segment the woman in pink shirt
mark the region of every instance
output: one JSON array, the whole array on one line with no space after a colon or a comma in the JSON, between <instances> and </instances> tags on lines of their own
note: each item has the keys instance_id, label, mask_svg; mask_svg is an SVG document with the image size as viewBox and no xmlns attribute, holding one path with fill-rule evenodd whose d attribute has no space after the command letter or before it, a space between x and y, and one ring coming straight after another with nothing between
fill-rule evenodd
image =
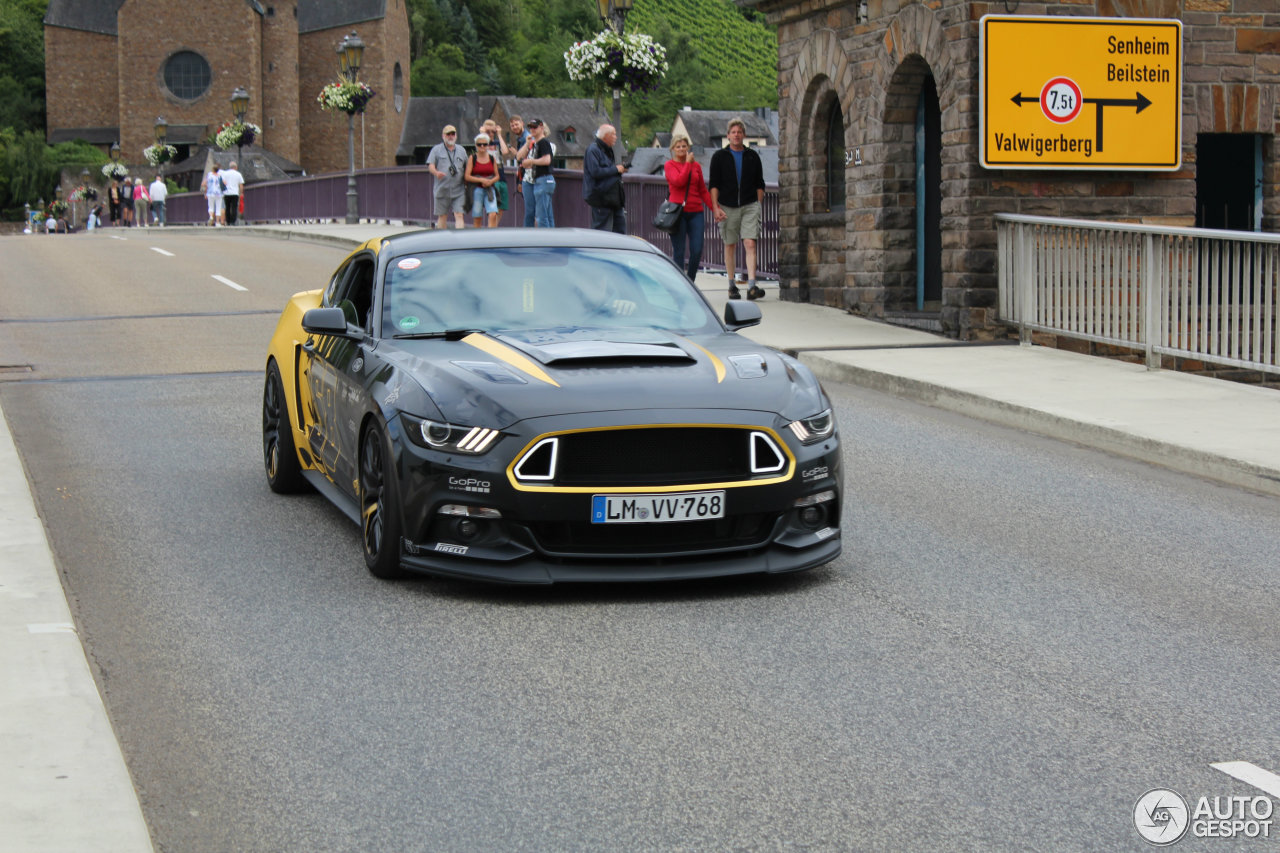
<instances>
[{"instance_id":1,"label":"woman in pink shirt","mask_svg":"<svg viewBox=\"0 0 1280 853\"><path fill-rule=\"evenodd\" d=\"M696 278L703 250L704 234L704 211L711 204L701 167L692 156L690 139L681 133L673 137L670 148L672 158L665 163L664 172L669 191L668 200L683 204L684 211L672 235L673 259L677 266L687 270L687 276L692 281ZM688 252L687 268L685 262L686 244Z\"/></svg>"}]
</instances>

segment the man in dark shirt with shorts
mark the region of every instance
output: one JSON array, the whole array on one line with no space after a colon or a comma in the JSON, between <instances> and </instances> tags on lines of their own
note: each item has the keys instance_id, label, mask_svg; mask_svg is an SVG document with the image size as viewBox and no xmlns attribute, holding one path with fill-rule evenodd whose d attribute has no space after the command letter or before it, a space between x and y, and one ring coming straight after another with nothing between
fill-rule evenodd
<instances>
[{"instance_id":1,"label":"man in dark shirt with shorts","mask_svg":"<svg viewBox=\"0 0 1280 853\"><path fill-rule=\"evenodd\" d=\"M744 145L745 123L736 117L729 122L727 133L729 146L716 152L710 162L710 179L708 183L714 219L719 223L725 251L726 272L729 279L729 299L741 298L741 294L735 282L736 245L740 238L744 243L748 285L747 299L755 300L766 294L756 283L756 243L761 233L761 205L765 189L762 164L758 154Z\"/></svg>"}]
</instances>

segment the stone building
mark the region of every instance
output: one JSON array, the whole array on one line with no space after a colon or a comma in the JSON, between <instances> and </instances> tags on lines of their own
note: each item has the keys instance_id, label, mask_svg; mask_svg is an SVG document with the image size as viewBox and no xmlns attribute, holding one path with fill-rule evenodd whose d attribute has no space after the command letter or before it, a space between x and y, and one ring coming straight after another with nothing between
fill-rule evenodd
<instances>
[{"instance_id":1,"label":"stone building","mask_svg":"<svg viewBox=\"0 0 1280 853\"><path fill-rule=\"evenodd\" d=\"M258 144L313 173L345 171L348 163L347 115L321 111L316 97L322 87L338 77L337 45L352 31L366 44L359 76L377 93L356 123L356 165L383 166L394 164L408 98L409 28L405 0L205 0L199 3L176 3L169 0L50 0L44 22L48 140L52 143L81 138L106 150L118 140L125 162L143 164L142 150L152 144L157 117L167 119L169 143L179 148L179 158L196 154L198 146L232 117L230 97L238 86L251 95L246 120L263 128Z\"/></svg>"},{"instance_id":2,"label":"stone building","mask_svg":"<svg viewBox=\"0 0 1280 853\"><path fill-rule=\"evenodd\" d=\"M1073 0L1061 3L1014 0L998 4L960 0L736 0L765 14L779 37L781 274L784 298L843 307L859 314L933 328L964 339L992 334L995 327L997 212L1169 225L1275 231L1280 222L1276 131L1280 68L1280 9L1274 0ZM1181 97L1172 144L1180 155L1170 169L989 167L983 163L980 22L988 15L1180 20Z\"/></svg>"}]
</instances>

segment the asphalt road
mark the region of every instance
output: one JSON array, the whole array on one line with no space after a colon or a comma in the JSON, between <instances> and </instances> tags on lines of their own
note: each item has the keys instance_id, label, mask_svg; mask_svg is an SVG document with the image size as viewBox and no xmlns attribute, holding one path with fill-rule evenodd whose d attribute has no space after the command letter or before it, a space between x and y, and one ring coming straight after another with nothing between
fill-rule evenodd
<instances>
[{"instance_id":1,"label":"asphalt road","mask_svg":"<svg viewBox=\"0 0 1280 853\"><path fill-rule=\"evenodd\" d=\"M790 850L1142 850L1132 810L1147 789L1166 786L1194 798L1258 793L1208 766L1237 759L1280 770L1277 602L1280 532L1276 501L846 386L828 386L840 418L848 480L844 557L825 568L790 578L640 586L515 589L432 580L384 584L364 572L355 527L319 497L280 498L267 491L261 468L258 371L275 312L290 292L325 283L339 250L230 235L6 239L0 294L0 364L33 366L0 374L0 400L29 473L73 607L159 851ZM1202 839L1192 849L1275 849L1272 840Z\"/></svg>"}]
</instances>

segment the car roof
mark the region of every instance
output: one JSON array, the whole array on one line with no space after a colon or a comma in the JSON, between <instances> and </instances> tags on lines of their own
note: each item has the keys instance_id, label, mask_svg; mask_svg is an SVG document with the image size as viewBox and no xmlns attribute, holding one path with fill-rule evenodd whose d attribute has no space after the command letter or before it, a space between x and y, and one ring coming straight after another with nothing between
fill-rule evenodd
<instances>
[{"instance_id":1,"label":"car roof","mask_svg":"<svg viewBox=\"0 0 1280 853\"><path fill-rule=\"evenodd\" d=\"M510 228L488 229L463 229L437 229L406 232L385 237L381 240L380 253L388 253L393 256L422 252L467 249L548 247L559 248L599 248L664 253L642 238L589 229L573 228Z\"/></svg>"}]
</instances>

